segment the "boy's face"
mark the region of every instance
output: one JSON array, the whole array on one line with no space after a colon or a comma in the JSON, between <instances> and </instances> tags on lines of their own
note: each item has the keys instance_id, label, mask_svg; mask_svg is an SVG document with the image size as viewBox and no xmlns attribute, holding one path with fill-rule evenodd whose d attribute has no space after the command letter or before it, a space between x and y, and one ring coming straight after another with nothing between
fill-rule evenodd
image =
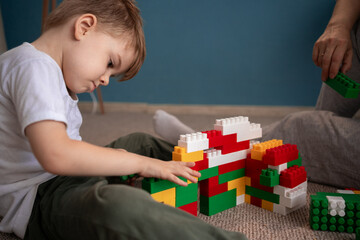
<instances>
[{"instance_id":1,"label":"boy's face","mask_svg":"<svg viewBox=\"0 0 360 240\"><path fill-rule=\"evenodd\" d=\"M116 38L108 34L98 31L90 31L85 34L83 38L79 41L74 42L74 44L64 52L62 63L62 69L66 85L70 92L75 94L94 91L99 85L108 85L110 77L121 74L127 71L133 62L135 55L133 47L131 47L127 38Z\"/></svg>"}]
</instances>

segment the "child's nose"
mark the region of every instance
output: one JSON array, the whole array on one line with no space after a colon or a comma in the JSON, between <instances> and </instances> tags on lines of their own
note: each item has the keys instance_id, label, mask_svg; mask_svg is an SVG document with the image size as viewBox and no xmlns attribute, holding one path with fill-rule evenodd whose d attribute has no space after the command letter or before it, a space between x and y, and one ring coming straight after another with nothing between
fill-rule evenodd
<instances>
[{"instance_id":1,"label":"child's nose","mask_svg":"<svg viewBox=\"0 0 360 240\"><path fill-rule=\"evenodd\" d=\"M100 84L104 86L107 86L109 83L109 76L105 75L101 77L100 80Z\"/></svg>"}]
</instances>

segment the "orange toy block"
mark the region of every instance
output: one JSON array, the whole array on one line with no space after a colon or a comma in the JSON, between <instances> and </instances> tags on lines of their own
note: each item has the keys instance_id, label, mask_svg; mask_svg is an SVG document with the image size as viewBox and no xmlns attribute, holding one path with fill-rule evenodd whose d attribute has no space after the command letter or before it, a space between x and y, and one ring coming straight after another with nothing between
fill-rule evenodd
<instances>
[{"instance_id":1,"label":"orange toy block","mask_svg":"<svg viewBox=\"0 0 360 240\"><path fill-rule=\"evenodd\" d=\"M188 162L195 162L203 160L203 150L189 153L186 153L186 149L182 147L176 146L175 145L174 151L172 154L172 156L173 160L177 161Z\"/></svg>"},{"instance_id":2,"label":"orange toy block","mask_svg":"<svg viewBox=\"0 0 360 240\"><path fill-rule=\"evenodd\" d=\"M264 209L271 211L273 211L273 203L265 200L262 200L262 206L260 206Z\"/></svg>"},{"instance_id":3,"label":"orange toy block","mask_svg":"<svg viewBox=\"0 0 360 240\"><path fill-rule=\"evenodd\" d=\"M176 195L175 187L170 189L169 189L159 192L150 195L153 197L154 201L155 200L162 203L175 207L175 203Z\"/></svg>"},{"instance_id":4,"label":"orange toy block","mask_svg":"<svg viewBox=\"0 0 360 240\"><path fill-rule=\"evenodd\" d=\"M251 150L251 158L255 160L259 160L261 161L266 152L266 150L272 148L277 147L283 145L283 141L282 140L278 140L274 139L272 140L271 140L257 144L255 144Z\"/></svg>"},{"instance_id":5,"label":"orange toy block","mask_svg":"<svg viewBox=\"0 0 360 240\"><path fill-rule=\"evenodd\" d=\"M245 194L245 177L241 177L241 178L236 179L228 182L228 190L236 189L236 196L241 196L239 195Z\"/></svg>"}]
</instances>

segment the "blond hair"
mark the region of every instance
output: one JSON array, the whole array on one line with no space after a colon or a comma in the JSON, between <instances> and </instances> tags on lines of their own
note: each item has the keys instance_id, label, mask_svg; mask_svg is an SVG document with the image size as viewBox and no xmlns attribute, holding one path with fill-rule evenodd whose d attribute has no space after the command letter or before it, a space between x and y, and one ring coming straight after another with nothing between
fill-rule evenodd
<instances>
[{"instance_id":1,"label":"blond hair","mask_svg":"<svg viewBox=\"0 0 360 240\"><path fill-rule=\"evenodd\" d=\"M133 63L120 80L121 81L129 80L138 73L144 61L146 55L145 38L144 36L142 19L140 15L140 11L136 5L135 0L64 0L48 17L44 25L44 32L54 27L64 24L72 18L76 16L88 13L95 15L100 25L105 27L104 31L112 35L128 34L130 37L130 43L135 50L135 59Z\"/></svg>"}]
</instances>

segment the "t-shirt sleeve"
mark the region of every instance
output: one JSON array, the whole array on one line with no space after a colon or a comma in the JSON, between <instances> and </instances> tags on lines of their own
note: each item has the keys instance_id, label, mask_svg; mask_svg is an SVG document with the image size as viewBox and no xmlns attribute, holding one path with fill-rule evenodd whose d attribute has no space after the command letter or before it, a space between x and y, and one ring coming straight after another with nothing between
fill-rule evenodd
<instances>
[{"instance_id":1,"label":"t-shirt sleeve","mask_svg":"<svg viewBox=\"0 0 360 240\"><path fill-rule=\"evenodd\" d=\"M14 104L20 126L23 134L25 134L25 128L33 123L45 120L53 120L67 123L65 106L62 91L64 91L65 85L60 69L53 63L45 59L36 59L21 64L14 69L13 70L8 83L10 96Z\"/></svg>"}]
</instances>

